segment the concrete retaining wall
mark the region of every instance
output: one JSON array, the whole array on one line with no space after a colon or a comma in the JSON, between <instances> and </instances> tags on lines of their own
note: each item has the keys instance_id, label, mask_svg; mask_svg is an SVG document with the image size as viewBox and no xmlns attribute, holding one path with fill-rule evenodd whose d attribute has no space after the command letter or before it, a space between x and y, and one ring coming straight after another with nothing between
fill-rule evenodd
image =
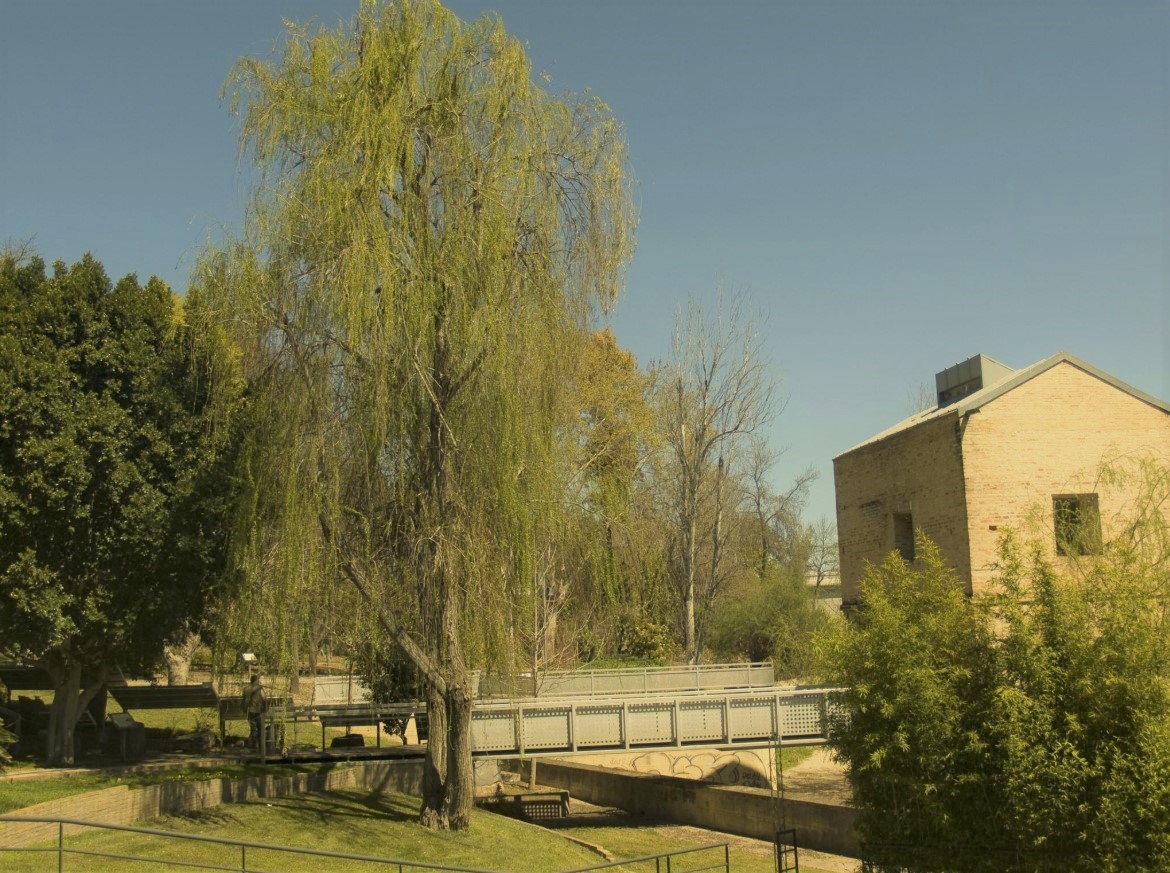
<instances>
[{"instance_id":1,"label":"concrete retaining wall","mask_svg":"<svg viewBox=\"0 0 1170 873\"><path fill-rule=\"evenodd\" d=\"M162 816L193 812L235 802L329 790L357 789L378 793L389 791L421 795L422 761L372 761L308 773L240 779L218 778L193 782L171 782L135 788L120 786L54 800L12 812L16 816L66 818L120 825L128 825ZM0 822L0 847L18 848L57 840L57 824ZM89 829L66 826L66 834L82 832Z\"/></svg>"},{"instance_id":2,"label":"concrete retaining wall","mask_svg":"<svg viewBox=\"0 0 1170 873\"><path fill-rule=\"evenodd\" d=\"M609 752L578 757L577 762L603 768L699 780L709 784L732 785L767 789L773 784L769 764L770 750L741 749L732 751L705 748L701 749L668 749L639 752Z\"/></svg>"},{"instance_id":3,"label":"concrete retaining wall","mask_svg":"<svg viewBox=\"0 0 1170 873\"><path fill-rule=\"evenodd\" d=\"M683 778L618 771L584 764L541 760L538 771L540 784L567 789L572 797L597 804L621 808L636 814L767 840L773 839L773 801L769 792L762 789L709 785ZM788 800L783 805L788 828L796 828L798 845L803 848L859 858L859 848L855 829L856 811L849 807L806 800Z\"/></svg>"}]
</instances>

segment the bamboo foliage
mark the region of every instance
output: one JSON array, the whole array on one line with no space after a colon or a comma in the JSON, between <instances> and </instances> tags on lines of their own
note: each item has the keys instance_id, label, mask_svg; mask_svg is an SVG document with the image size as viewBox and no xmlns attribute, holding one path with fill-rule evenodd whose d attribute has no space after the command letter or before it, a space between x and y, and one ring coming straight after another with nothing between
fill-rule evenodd
<instances>
[{"instance_id":1,"label":"bamboo foliage","mask_svg":"<svg viewBox=\"0 0 1170 873\"><path fill-rule=\"evenodd\" d=\"M258 410L247 474L250 496L238 534L240 564L290 606L320 594L320 582L346 578L446 703L451 756L444 774L442 737L432 728L435 776L424 800L424 821L464 828L471 795L460 774L467 727L459 714L471 666L509 662L507 623L530 594L538 517L554 502L554 438L565 417L564 389L589 316L612 302L624 277L634 224L622 130L603 103L594 97L556 99L536 85L522 46L492 17L465 24L434 1L404 0L392 3L363 2L354 21L332 30L289 25L279 60L241 59L225 88L242 119L241 144L260 171L243 241L206 254L201 275L242 347Z\"/></svg>"}]
</instances>

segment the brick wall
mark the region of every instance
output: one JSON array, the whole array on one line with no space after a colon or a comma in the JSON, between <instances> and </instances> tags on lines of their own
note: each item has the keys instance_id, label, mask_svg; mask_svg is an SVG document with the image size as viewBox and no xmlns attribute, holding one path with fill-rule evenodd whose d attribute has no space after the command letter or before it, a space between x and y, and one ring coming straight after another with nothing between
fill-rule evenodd
<instances>
[{"instance_id":1,"label":"brick wall","mask_svg":"<svg viewBox=\"0 0 1170 873\"><path fill-rule=\"evenodd\" d=\"M911 513L914 527L923 529L941 548L946 559L965 579L968 572L968 528L965 509L963 463L959 448L958 415L947 415L930 420L875 443L858 448L835 459L834 464L843 602L856 601L859 583L867 563L880 564L894 547L893 513Z\"/></svg>"},{"instance_id":2,"label":"brick wall","mask_svg":"<svg viewBox=\"0 0 1170 873\"><path fill-rule=\"evenodd\" d=\"M983 590L994 574L997 543L1005 527L1034 535L1047 546L1050 556L1056 559L1052 514L1052 495L1098 493L1104 533L1107 538L1132 496L1132 488L1106 488L1097 480L1101 463L1154 455L1170 464L1170 414L1146 403L1065 361L987 404L970 416L963 439L963 461L973 585L975 591Z\"/></svg>"}]
</instances>

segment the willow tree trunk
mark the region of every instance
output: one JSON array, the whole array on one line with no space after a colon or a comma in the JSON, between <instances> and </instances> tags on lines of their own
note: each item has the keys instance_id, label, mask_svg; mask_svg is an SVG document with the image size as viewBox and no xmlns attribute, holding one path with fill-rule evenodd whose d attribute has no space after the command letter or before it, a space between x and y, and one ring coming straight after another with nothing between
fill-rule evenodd
<instances>
[{"instance_id":1,"label":"willow tree trunk","mask_svg":"<svg viewBox=\"0 0 1170 873\"><path fill-rule=\"evenodd\" d=\"M448 727L447 782L448 822L451 830L466 830L470 824L470 817L474 801L474 771L472 762L471 723L472 702L469 679L465 676L461 682L451 684L448 689L447 702Z\"/></svg>"},{"instance_id":2,"label":"willow tree trunk","mask_svg":"<svg viewBox=\"0 0 1170 873\"><path fill-rule=\"evenodd\" d=\"M433 830L446 829L449 825L447 817L447 793L448 749L447 736L448 730L447 703L444 696L428 683L426 691L428 734L426 754L424 760L422 795L419 820L423 826Z\"/></svg>"}]
</instances>

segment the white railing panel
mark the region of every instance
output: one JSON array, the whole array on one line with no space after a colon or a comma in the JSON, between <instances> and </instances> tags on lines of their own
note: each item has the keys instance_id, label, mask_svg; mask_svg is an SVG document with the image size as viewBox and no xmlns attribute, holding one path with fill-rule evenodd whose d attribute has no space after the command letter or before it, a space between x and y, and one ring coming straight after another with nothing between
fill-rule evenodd
<instances>
[{"instance_id":1,"label":"white railing panel","mask_svg":"<svg viewBox=\"0 0 1170 873\"><path fill-rule=\"evenodd\" d=\"M627 721L631 745L642 745L646 744L667 745L673 744L674 739L673 716L673 702L657 702L653 703L632 703L628 705Z\"/></svg>"},{"instance_id":2,"label":"white railing panel","mask_svg":"<svg viewBox=\"0 0 1170 873\"><path fill-rule=\"evenodd\" d=\"M574 725L577 748L617 746L622 744L622 704L604 704L602 705L579 705L576 710L576 716Z\"/></svg>"},{"instance_id":3,"label":"white railing panel","mask_svg":"<svg viewBox=\"0 0 1170 873\"><path fill-rule=\"evenodd\" d=\"M570 734L570 725L571 711L569 707L557 707L547 708L526 706L523 711L522 721L524 744L526 750L545 749L568 749L571 743Z\"/></svg>"},{"instance_id":4,"label":"white railing panel","mask_svg":"<svg viewBox=\"0 0 1170 873\"><path fill-rule=\"evenodd\" d=\"M776 698L770 695L766 697L756 697L740 700L732 699L730 704L731 739L757 739L770 737L774 734Z\"/></svg>"},{"instance_id":5,"label":"white railing panel","mask_svg":"<svg viewBox=\"0 0 1170 873\"><path fill-rule=\"evenodd\" d=\"M787 737L820 736L824 730L821 719L822 705L822 698L819 694L815 696L780 697L780 736Z\"/></svg>"},{"instance_id":6,"label":"white railing panel","mask_svg":"<svg viewBox=\"0 0 1170 873\"><path fill-rule=\"evenodd\" d=\"M723 698L711 700L687 700L679 703L680 741L686 743L705 741L722 741L725 733Z\"/></svg>"},{"instance_id":7,"label":"white railing panel","mask_svg":"<svg viewBox=\"0 0 1170 873\"><path fill-rule=\"evenodd\" d=\"M478 752L518 750L519 746L516 731L516 718L513 710L503 709L492 709L488 710L473 710L471 731L472 735L472 748Z\"/></svg>"}]
</instances>

